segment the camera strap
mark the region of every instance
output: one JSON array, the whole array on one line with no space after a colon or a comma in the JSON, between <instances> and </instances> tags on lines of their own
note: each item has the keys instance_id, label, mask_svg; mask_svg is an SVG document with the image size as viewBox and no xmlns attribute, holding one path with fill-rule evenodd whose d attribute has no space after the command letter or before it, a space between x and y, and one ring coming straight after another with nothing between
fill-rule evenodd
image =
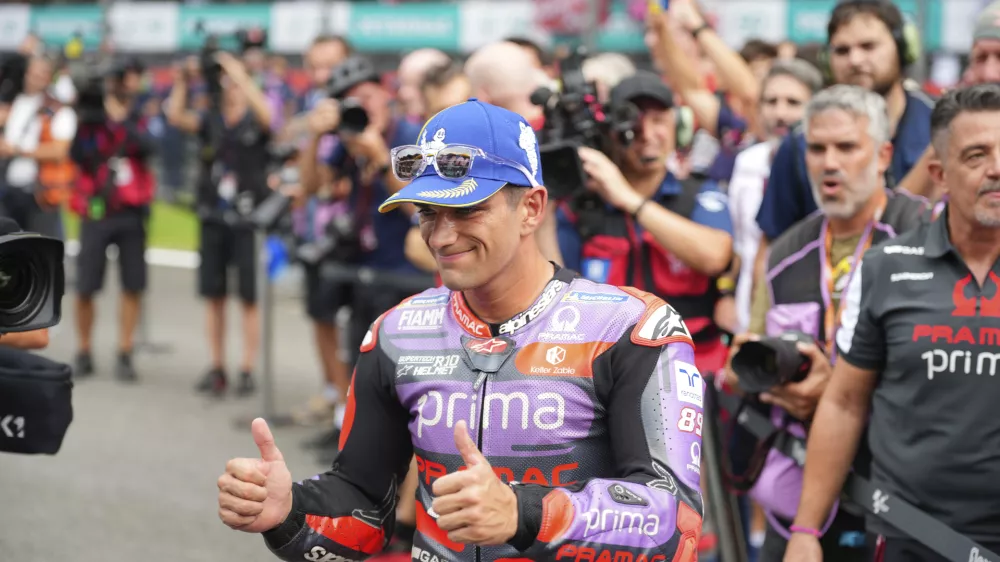
<instances>
[{"instance_id":1,"label":"camera strap","mask_svg":"<svg viewBox=\"0 0 1000 562\"><path fill-rule=\"evenodd\" d=\"M849 499L918 542L949 560L983 559L1000 561L1000 556L894 495L889 495L872 482L854 472L849 472L842 491ZM768 417L750 408L741 407L741 398L717 390L712 384L707 384L707 392L723 409L735 415L737 423L760 440L769 439L776 432L781 432L773 444L774 448L793 461L801 468L805 466L806 450L806 441L775 426Z\"/></svg>"}]
</instances>

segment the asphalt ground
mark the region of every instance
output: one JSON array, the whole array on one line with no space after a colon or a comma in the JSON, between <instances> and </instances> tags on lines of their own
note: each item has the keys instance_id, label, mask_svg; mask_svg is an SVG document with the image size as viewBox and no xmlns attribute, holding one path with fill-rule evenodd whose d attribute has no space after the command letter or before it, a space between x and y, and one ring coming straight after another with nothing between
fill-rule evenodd
<instances>
[{"instance_id":1,"label":"asphalt ground","mask_svg":"<svg viewBox=\"0 0 1000 562\"><path fill-rule=\"evenodd\" d=\"M194 393L193 385L207 368L203 307L196 297L194 270L151 267L150 290L146 300L148 336L134 358L140 381L126 386L112 378L116 352L118 295L115 264L110 265L104 293L99 298L94 346L95 376L77 383L73 393L74 419L57 456L27 456L0 454L0 562L216 562L235 559L244 562L274 560L260 537L230 530L217 519L217 479L230 457L257 455L248 424L237 427L238 419L249 419L262 411L262 397L211 399ZM312 331L293 284L280 291L274 309L274 371L278 412L286 412L302 404L319 388L318 362L312 343ZM318 429L288 426L272 430L296 481L326 470L300 444ZM76 351L72 291L63 300L63 322L51 331L51 344L43 355L70 363ZM239 313L235 302L230 306L227 353L231 372L237 371L239 356Z\"/></svg>"}]
</instances>

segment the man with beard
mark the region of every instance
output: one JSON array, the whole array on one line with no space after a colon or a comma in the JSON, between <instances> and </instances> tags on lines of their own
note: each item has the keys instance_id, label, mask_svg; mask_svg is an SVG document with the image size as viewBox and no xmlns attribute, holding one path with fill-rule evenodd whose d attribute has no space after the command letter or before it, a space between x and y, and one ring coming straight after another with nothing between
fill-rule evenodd
<instances>
[{"instance_id":1,"label":"man with beard","mask_svg":"<svg viewBox=\"0 0 1000 562\"><path fill-rule=\"evenodd\" d=\"M889 169L889 188L904 179L909 191L922 192L926 183L926 166L918 164L924 156L930 140L929 121L932 103L924 94L905 89L903 85L905 67L916 59L914 51L919 46L911 44L906 36L904 19L898 8L887 0L849 0L838 4L833 11L828 26L828 41L825 58L834 83L859 86L877 93L885 99L892 135L893 152ZM773 160L770 179L756 219L767 240L773 241L792 225L808 216L818 208L811 195L805 164L805 138L800 130L783 141Z\"/></svg>"},{"instance_id":2,"label":"man with beard","mask_svg":"<svg viewBox=\"0 0 1000 562\"><path fill-rule=\"evenodd\" d=\"M995 414L1000 392L996 379L997 336L1000 332L1000 112L1000 85L986 84L949 92L934 108L931 126L936 157L929 168L935 183L949 195L945 212L936 220L869 251L845 291L843 320L835 339L839 357L814 419L808 444L803 491L795 519L797 530L788 545L785 561L812 562L824 560L817 534L841 489L866 429L871 452L871 484L888 496L906 502L991 551L1000 552L1000 520L997 516L1000 493L995 481L1000 471L1000 419ZM920 536L908 536L874 516L868 519L867 532L878 536L882 562L936 562L946 560L922 545ZM997 559L973 546L968 560Z\"/></svg>"},{"instance_id":3,"label":"man with beard","mask_svg":"<svg viewBox=\"0 0 1000 562\"><path fill-rule=\"evenodd\" d=\"M776 386L758 397L761 403L771 405L770 418L787 431L802 437L829 378L834 355L830 352L841 310L840 297L865 249L915 227L930 211L926 201L904 193L887 190L883 176L893 157L885 99L858 86L838 85L817 94L807 106L803 123L807 146L806 163L812 194L821 211L794 226L773 242L767 261L766 277L757 279L748 334L737 335L729 358L745 343L760 336L779 337L792 330L804 333L816 343L800 344L799 351L811 360L811 369L803 381ZM779 454L769 455L750 495L767 513L768 529L759 558L760 562L779 562L783 556L800 490L801 473L792 460ZM842 509L834 518L821 520L820 525L827 532L822 551L831 560L856 561L865 546L864 521ZM730 382L738 386L740 373L730 372ZM760 447L765 455L769 447ZM757 465L751 459L746 466Z\"/></svg>"},{"instance_id":4,"label":"man with beard","mask_svg":"<svg viewBox=\"0 0 1000 562\"><path fill-rule=\"evenodd\" d=\"M807 102L822 86L822 76L813 66L803 60L777 61L762 81L758 115L767 135L765 140L741 152L737 157L729 187L730 211L733 219L735 259L730 277L722 280L723 289L730 291L735 287L735 318L731 318L727 327L734 333L744 331L749 323L751 288L753 284L753 268L761 235L760 230L755 220L770 172L772 158L781 140L787 133L790 126L801 119Z\"/></svg>"}]
</instances>

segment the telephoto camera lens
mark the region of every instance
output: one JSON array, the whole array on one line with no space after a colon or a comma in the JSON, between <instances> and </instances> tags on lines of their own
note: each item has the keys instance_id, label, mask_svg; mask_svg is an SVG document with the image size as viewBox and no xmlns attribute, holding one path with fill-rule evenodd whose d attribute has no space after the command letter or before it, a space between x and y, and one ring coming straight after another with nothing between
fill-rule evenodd
<instances>
[{"instance_id":1,"label":"telephoto camera lens","mask_svg":"<svg viewBox=\"0 0 1000 562\"><path fill-rule=\"evenodd\" d=\"M0 254L0 326L16 326L33 318L42 306L46 290L44 281L48 276L43 273L44 264L34 256L20 252L9 254Z\"/></svg>"}]
</instances>

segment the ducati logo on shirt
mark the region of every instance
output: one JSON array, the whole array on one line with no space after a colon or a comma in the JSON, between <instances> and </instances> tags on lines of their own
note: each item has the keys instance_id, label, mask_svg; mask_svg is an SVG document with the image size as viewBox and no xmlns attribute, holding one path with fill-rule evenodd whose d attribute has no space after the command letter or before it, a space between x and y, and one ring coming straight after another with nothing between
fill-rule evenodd
<instances>
[{"instance_id":1,"label":"ducati logo on shirt","mask_svg":"<svg viewBox=\"0 0 1000 562\"><path fill-rule=\"evenodd\" d=\"M1000 317L1000 277L991 271L988 276L988 280L984 287L992 282L994 288L992 297L984 296L980 298L966 296L967 288L974 283L971 273L956 283L952 295L955 308L951 316L964 317L972 317L977 316L977 304L979 305L978 315L988 317Z\"/></svg>"}]
</instances>

